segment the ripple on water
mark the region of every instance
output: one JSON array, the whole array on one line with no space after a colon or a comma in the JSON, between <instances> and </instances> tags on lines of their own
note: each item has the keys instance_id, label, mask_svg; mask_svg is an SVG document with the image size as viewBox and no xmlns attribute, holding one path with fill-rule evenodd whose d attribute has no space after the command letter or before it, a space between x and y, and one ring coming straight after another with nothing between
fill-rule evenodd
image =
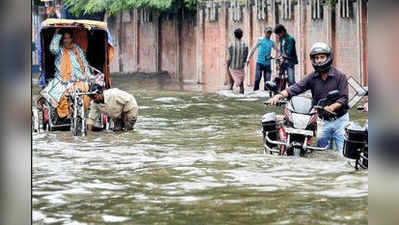
<instances>
[{"instance_id":1,"label":"ripple on water","mask_svg":"<svg viewBox=\"0 0 399 225\"><path fill-rule=\"evenodd\" d=\"M103 216L103 221L109 223L123 222L129 220L129 218L127 217L118 216L108 215L103 215L102 218Z\"/></svg>"},{"instance_id":2,"label":"ripple on water","mask_svg":"<svg viewBox=\"0 0 399 225\"><path fill-rule=\"evenodd\" d=\"M257 98L255 99L262 98L267 98L269 97L269 93L270 92L261 90L257 91L254 91L248 90L243 93L245 94L241 94L235 91L227 90L222 90L217 92L218 95L231 98Z\"/></svg>"},{"instance_id":3,"label":"ripple on water","mask_svg":"<svg viewBox=\"0 0 399 225\"><path fill-rule=\"evenodd\" d=\"M36 210L32 210L32 221L35 221L33 222L43 220L46 216L42 213L41 212Z\"/></svg>"},{"instance_id":4,"label":"ripple on water","mask_svg":"<svg viewBox=\"0 0 399 225\"><path fill-rule=\"evenodd\" d=\"M88 224L100 223L107 224L129 224L133 214L135 224L156 224L167 223L159 215L169 215L175 217L183 224L188 224L194 219L206 219L208 224L221 224L232 215L240 215L240 224L302 224L319 224L357 224L367 218L368 173L363 171L355 172L353 168L348 166L346 160L332 153L316 153L306 158L295 158L264 155L259 120L264 113L263 106L259 99L269 96L266 91L248 92L244 95L227 91L211 94L167 93L168 97L160 97L162 93L141 91L137 97L138 102L144 102L135 132L121 134L97 132L86 137L72 137L71 131L33 134L33 186L32 190L33 204L32 220L60 224L86 224L79 222L81 215L91 215L97 213L100 206L105 211L92 217L83 217ZM343 213L352 209L353 198L359 198L356 213ZM268 221L256 222L255 218L267 218ZM284 209L284 218L279 214ZM298 214L307 217L303 219Z\"/></svg>"},{"instance_id":5,"label":"ripple on water","mask_svg":"<svg viewBox=\"0 0 399 225\"><path fill-rule=\"evenodd\" d=\"M154 99L154 101L166 103L172 103L180 101L182 101L181 99L174 97L160 97L162 98L158 98Z\"/></svg>"},{"instance_id":6,"label":"ripple on water","mask_svg":"<svg viewBox=\"0 0 399 225\"><path fill-rule=\"evenodd\" d=\"M87 223L80 222L74 221L70 221L63 224L68 225L87 225Z\"/></svg>"}]
</instances>

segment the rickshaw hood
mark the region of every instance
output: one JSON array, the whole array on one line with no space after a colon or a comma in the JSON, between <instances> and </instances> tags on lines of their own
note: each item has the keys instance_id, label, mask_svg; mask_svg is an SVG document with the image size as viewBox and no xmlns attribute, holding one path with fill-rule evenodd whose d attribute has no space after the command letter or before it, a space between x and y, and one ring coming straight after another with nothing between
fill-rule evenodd
<instances>
[{"instance_id":1,"label":"rickshaw hood","mask_svg":"<svg viewBox=\"0 0 399 225\"><path fill-rule=\"evenodd\" d=\"M61 25L81 25L85 27L85 28L89 30L94 27L99 28L105 30L107 30L107 23L101 21L87 20L82 20L62 19L54 19L50 18L52 19L47 19L42 22L42 27L52 26Z\"/></svg>"}]
</instances>

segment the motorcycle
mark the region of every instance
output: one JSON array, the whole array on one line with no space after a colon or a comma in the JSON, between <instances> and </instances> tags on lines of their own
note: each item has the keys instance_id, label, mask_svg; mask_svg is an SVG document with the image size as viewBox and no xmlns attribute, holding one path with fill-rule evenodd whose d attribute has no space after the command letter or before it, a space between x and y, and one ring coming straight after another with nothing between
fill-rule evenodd
<instances>
[{"instance_id":1,"label":"motorcycle","mask_svg":"<svg viewBox=\"0 0 399 225\"><path fill-rule=\"evenodd\" d=\"M344 157L355 160L355 169L359 169L359 167L364 169L368 169L368 120L364 126L363 126L358 123L354 122L350 122L345 128L344 145L343 149L343 153ZM357 110L364 110L364 107L357 107ZM368 95L368 89L366 88L367 91L365 95Z\"/></svg>"},{"instance_id":2,"label":"motorcycle","mask_svg":"<svg viewBox=\"0 0 399 225\"><path fill-rule=\"evenodd\" d=\"M261 121L262 131L263 135L264 149L265 154L271 153L269 154L277 153L278 155L297 156L305 156L307 153L315 151L324 151L328 149L329 144L325 147L320 147L312 146L313 139L316 135L317 127L317 118L320 117L326 120L331 120L336 118L336 114L324 110L324 107L335 101L339 96L339 90L330 91L326 98L320 99L317 105L313 105L312 99L301 96L295 96L288 100L278 101L277 106L285 105L284 110L284 118L281 120L277 120L274 112L263 114ZM275 84L269 83L269 88L276 90Z\"/></svg>"}]
</instances>

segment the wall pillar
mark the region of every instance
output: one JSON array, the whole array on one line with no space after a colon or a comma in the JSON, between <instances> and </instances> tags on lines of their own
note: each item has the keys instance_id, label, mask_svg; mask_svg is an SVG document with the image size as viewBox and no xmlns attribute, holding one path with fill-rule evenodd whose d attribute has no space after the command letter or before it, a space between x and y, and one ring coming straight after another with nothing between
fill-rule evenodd
<instances>
[{"instance_id":1,"label":"wall pillar","mask_svg":"<svg viewBox=\"0 0 399 225\"><path fill-rule=\"evenodd\" d=\"M203 83L203 62L204 50L203 46L204 40L204 33L205 13L202 5L200 3L197 9L197 29L196 36L197 34L196 40L197 38L196 53L196 59L197 63L196 68L196 79L198 84Z\"/></svg>"}]
</instances>

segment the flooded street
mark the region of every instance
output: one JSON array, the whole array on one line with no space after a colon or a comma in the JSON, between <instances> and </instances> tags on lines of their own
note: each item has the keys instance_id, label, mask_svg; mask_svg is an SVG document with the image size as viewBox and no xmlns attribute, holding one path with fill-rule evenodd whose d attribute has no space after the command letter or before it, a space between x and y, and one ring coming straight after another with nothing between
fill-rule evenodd
<instances>
[{"instance_id":1,"label":"flooded street","mask_svg":"<svg viewBox=\"0 0 399 225\"><path fill-rule=\"evenodd\" d=\"M70 131L33 134L32 173L33 224L307 224L367 224L368 210L368 172L364 170L355 171L343 157L330 152L312 154L309 158L282 157L263 154L263 149L260 118L266 111L263 105L265 93L249 93L244 96L226 91L215 93L204 93L180 90L185 87L178 84L165 84L161 81L133 80L124 76L111 77L113 86L125 90L134 95L139 105L139 117L133 132L118 134L111 132L92 132L86 137L73 137ZM351 119L363 118L366 114L352 111ZM271 106L268 110L277 110Z\"/></svg>"}]
</instances>

